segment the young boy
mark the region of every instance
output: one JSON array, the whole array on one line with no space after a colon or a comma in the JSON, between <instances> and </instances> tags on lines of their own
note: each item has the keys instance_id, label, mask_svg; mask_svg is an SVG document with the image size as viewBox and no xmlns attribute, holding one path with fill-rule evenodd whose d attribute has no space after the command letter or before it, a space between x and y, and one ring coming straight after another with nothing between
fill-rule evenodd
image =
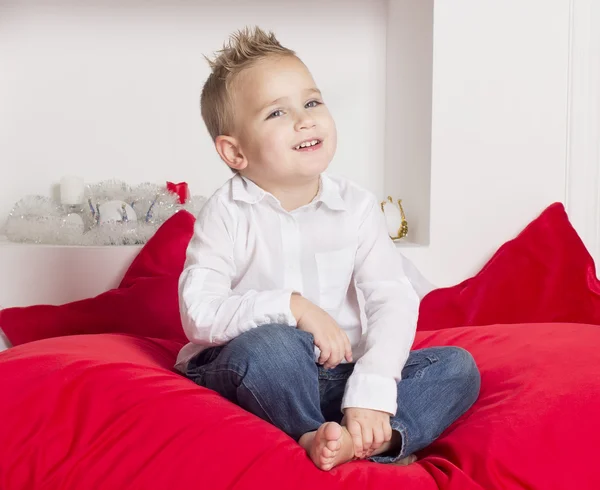
<instances>
[{"instance_id":1,"label":"young boy","mask_svg":"<svg viewBox=\"0 0 600 490\"><path fill-rule=\"evenodd\" d=\"M357 457L382 462L411 462L413 453L429 444L477 399L480 383L478 369L468 352L451 346L410 352L415 333L419 301L402 268L402 260L388 234L378 201L370 193L343 179L324 174L336 150L336 126L309 71L293 51L281 46L273 34L258 29L237 32L211 64L212 72L204 86L201 98L201 112L219 156L236 174L207 201L198 217L179 284L180 312L189 343L179 354L177 368L196 383L215 391L276 426L298 441L319 468L327 470ZM368 323L362 335L357 289L364 295L364 312Z\"/></svg>"}]
</instances>

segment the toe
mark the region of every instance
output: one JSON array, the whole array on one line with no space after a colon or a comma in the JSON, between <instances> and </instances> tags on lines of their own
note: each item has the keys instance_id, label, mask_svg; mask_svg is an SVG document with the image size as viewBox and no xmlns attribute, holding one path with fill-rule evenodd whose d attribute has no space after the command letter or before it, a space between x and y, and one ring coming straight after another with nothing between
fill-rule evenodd
<instances>
[{"instance_id":1,"label":"toe","mask_svg":"<svg viewBox=\"0 0 600 490\"><path fill-rule=\"evenodd\" d=\"M341 443L342 442L333 440L334 441L328 441L326 444L326 448L330 450L331 451L335 451L339 450L341 446Z\"/></svg>"},{"instance_id":2,"label":"toe","mask_svg":"<svg viewBox=\"0 0 600 490\"><path fill-rule=\"evenodd\" d=\"M327 441L337 441L341 438L342 434L342 429L340 425L332 422L327 424L324 428L324 436Z\"/></svg>"},{"instance_id":3,"label":"toe","mask_svg":"<svg viewBox=\"0 0 600 490\"><path fill-rule=\"evenodd\" d=\"M334 458L337 452L337 451L332 450L328 449L330 448L324 447L322 451L322 455L326 458Z\"/></svg>"}]
</instances>

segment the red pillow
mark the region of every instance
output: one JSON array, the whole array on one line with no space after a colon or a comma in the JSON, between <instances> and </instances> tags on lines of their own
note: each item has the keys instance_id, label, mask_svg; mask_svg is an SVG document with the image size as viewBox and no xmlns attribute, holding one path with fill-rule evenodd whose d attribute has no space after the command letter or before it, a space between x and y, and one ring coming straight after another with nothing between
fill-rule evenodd
<instances>
[{"instance_id":1,"label":"red pillow","mask_svg":"<svg viewBox=\"0 0 600 490\"><path fill-rule=\"evenodd\" d=\"M455 286L431 291L421 302L418 330L435 330L463 326L541 322L562 322L600 324L600 284L596 276L594 261L569 221L562 203L555 203L549 207L514 239L504 244L478 274Z\"/></svg>"},{"instance_id":2,"label":"red pillow","mask_svg":"<svg viewBox=\"0 0 600 490\"><path fill-rule=\"evenodd\" d=\"M569 221L562 204L557 203L550 206L517 237L503 245L477 275L453 287L432 291L421 302L418 330L434 330L454 327L503 323L562 322L600 324L600 285L596 277L594 262ZM185 252L193 231L194 216L182 210L168 220L147 243L131 265L119 287L96 297L60 306L35 306L0 310L0 326L13 345L50 337L89 333L122 333L187 342L181 326L178 306L177 283L185 258Z\"/></svg>"},{"instance_id":3,"label":"red pillow","mask_svg":"<svg viewBox=\"0 0 600 490\"><path fill-rule=\"evenodd\" d=\"M470 327L418 333L414 346L418 348L456 344L472 353L482 374L481 394L474 406L418 455L418 463L405 467L364 462L348 463L328 472L318 470L299 445L272 425L238 407L214 392L197 386L171 371L180 344L125 335L99 335L48 339L11 349L0 354L0 487L4 490L41 489L186 489L190 488L252 490L376 490L380 489L459 490L600 490L596 440L600 437L600 350L600 329L591 325L552 324ZM182 457L182 451L193 446L194 457ZM231 457L234 440L236 457Z\"/></svg>"},{"instance_id":4,"label":"red pillow","mask_svg":"<svg viewBox=\"0 0 600 490\"><path fill-rule=\"evenodd\" d=\"M45 338L79 334L122 333L187 342L181 325L178 304L178 279L183 267L187 246L193 233L194 216L185 211L180 211L167 220L144 246L127 271L118 288L103 293L95 297L59 306L41 305L3 309L0 313L0 326L12 344L17 345Z\"/></svg>"}]
</instances>

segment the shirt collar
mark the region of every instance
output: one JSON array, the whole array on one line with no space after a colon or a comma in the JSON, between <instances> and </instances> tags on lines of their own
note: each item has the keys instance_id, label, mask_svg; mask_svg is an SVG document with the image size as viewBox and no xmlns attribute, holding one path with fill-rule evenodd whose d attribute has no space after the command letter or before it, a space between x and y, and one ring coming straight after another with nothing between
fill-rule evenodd
<instances>
[{"instance_id":1,"label":"shirt collar","mask_svg":"<svg viewBox=\"0 0 600 490\"><path fill-rule=\"evenodd\" d=\"M253 182L240 174L236 174L232 179L232 199L242 201L250 204L254 204L262 200L266 195L270 195ZM346 206L340 194L337 184L325 174L321 174L319 191L313 202L321 202L332 210L346 210Z\"/></svg>"},{"instance_id":2,"label":"shirt collar","mask_svg":"<svg viewBox=\"0 0 600 490\"><path fill-rule=\"evenodd\" d=\"M232 197L234 200L246 202L250 204L254 204L260 201L267 193L252 181L242 176L241 174L237 173L232 179Z\"/></svg>"},{"instance_id":3,"label":"shirt collar","mask_svg":"<svg viewBox=\"0 0 600 490\"><path fill-rule=\"evenodd\" d=\"M338 185L324 173L320 176L320 188L315 200L317 202L322 202L332 210L337 210L341 211L346 210L346 205L340 194Z\"/></svg>"}]
</instances>

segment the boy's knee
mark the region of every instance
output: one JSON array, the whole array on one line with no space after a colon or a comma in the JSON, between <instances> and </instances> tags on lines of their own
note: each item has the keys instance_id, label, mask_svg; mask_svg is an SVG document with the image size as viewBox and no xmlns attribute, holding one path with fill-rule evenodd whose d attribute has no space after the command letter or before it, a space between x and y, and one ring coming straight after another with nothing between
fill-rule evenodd
<instances>
[{"instance_id":1,"label":"boy's knee","mask_svg":"<svg viewBox=\"0 0 600 490\"><path fill-rule=\"evenodd\" d=\"M480 388L480 373L476 363L472 355L465 349L458 347L446 347L444 357L448 375L461 385L460 388L462 393L468 398L468 394L475 398L478 396Z\"/></svg>"}]
</instances>

